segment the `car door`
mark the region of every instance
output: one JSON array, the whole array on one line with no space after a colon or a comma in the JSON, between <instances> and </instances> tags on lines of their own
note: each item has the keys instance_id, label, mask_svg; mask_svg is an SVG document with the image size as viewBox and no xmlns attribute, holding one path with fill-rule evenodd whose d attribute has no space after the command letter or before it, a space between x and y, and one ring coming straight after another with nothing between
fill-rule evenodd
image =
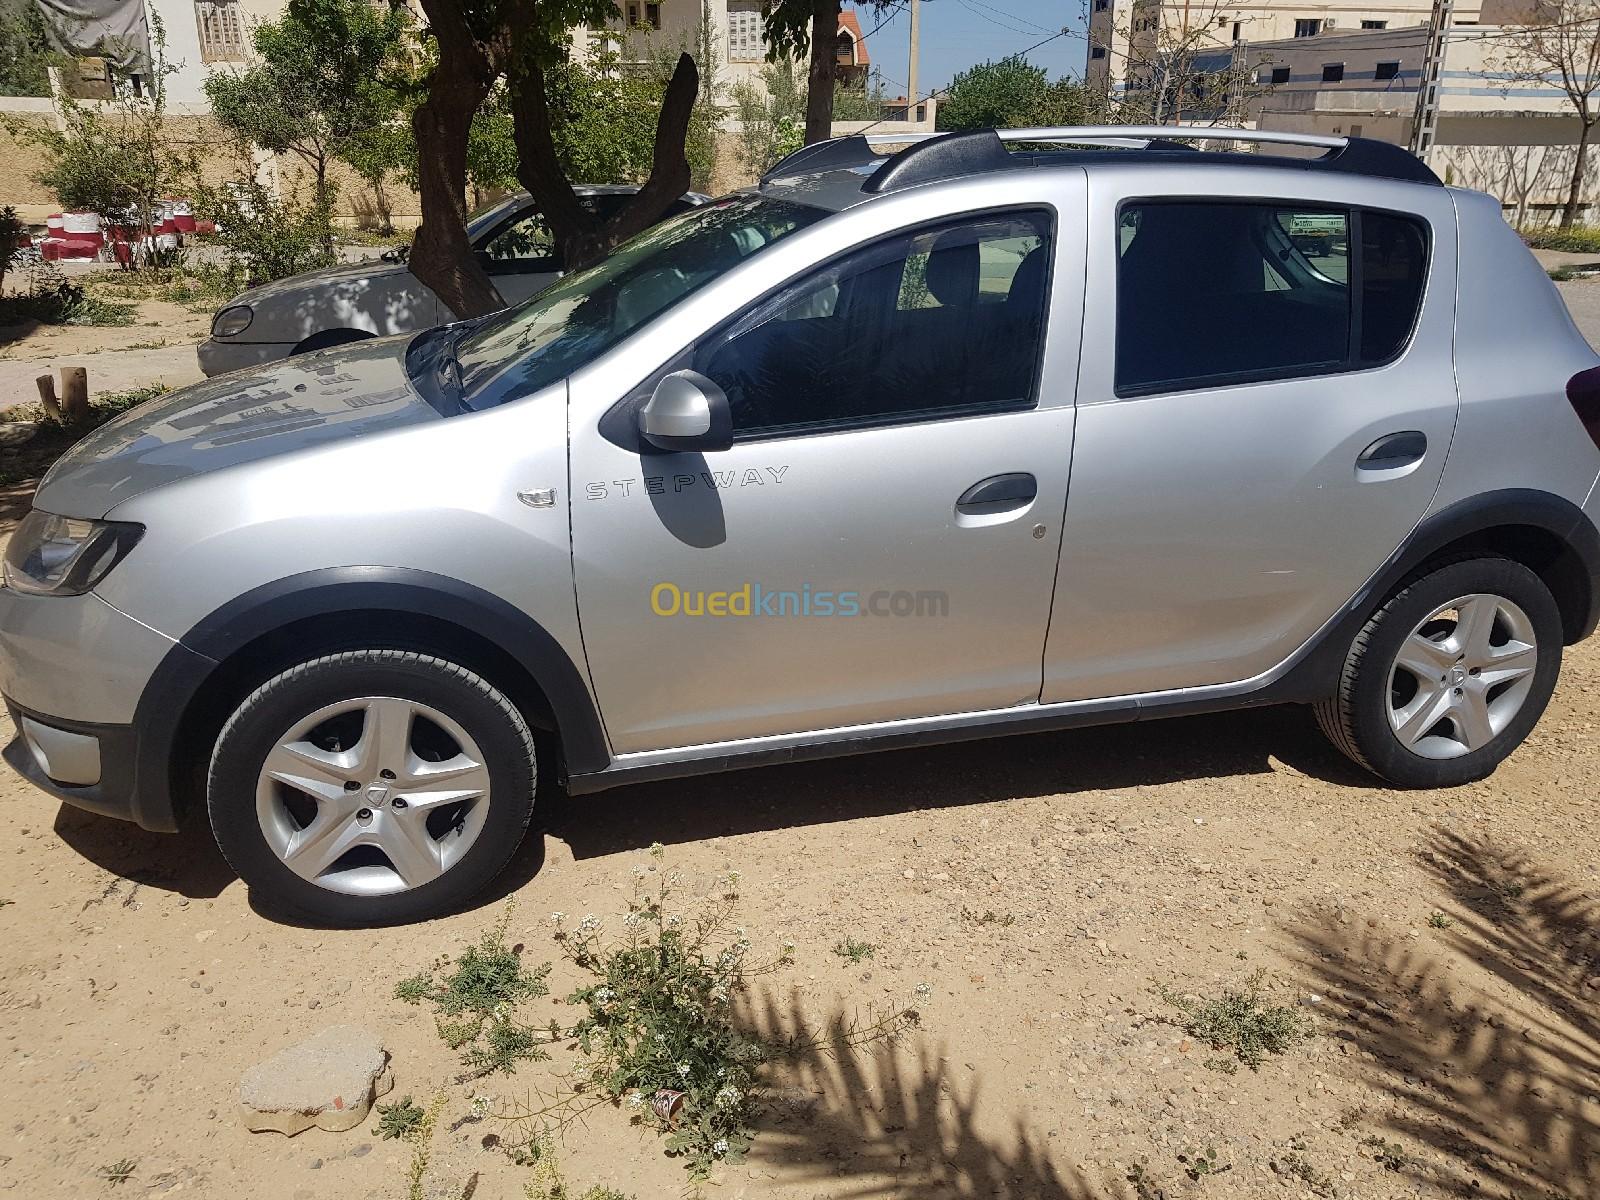
<instances>
[{"instance_id":1,"label":"car door","mask_svg":"<svg viewBox=\"0 0 1600 1200\"><path fill-rule=\"evenodd\" d=\"M1455 424L1457 399L1452 363L1455 239L1453 209L1446 190L1358 177L1318 178L1315 197L1304 194L1303 176L1262 168L1210 168L1203 193L1194 187L1197 169L1156 171L1106 170L1090 180L1089 290L1104 302L1087 304L1072 485L1046 660L1045 700L1062 702L1251 681L1283 663L1364 586L1422 517L1438 485Z\"/></svg>"},{"instance_id":2,"label":"car door","mask_svg":"<svg viewBox=\"0 0 1600 1200\"><path fill-rule=\"evenodd\" d=\"M633 753L1036 703L1071 448L1082 252L1077 223L1036 205L961 217L875 239L797 277L709 333L657 372L692 366L728 394L735 429L732 449L702 454L650 452L602 427L627 406L599 405L574 382L572 464L574 571L590 672L614 752Z\"/></svg>"}]
</instances>

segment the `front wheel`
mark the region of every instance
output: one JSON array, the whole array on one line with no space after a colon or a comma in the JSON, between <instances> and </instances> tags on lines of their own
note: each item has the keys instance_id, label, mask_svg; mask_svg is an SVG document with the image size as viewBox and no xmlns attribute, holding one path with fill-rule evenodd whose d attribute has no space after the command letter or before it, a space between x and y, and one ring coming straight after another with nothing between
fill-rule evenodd
<instances>
[{"instance_id":1,"label":"front wheel","mask_svg":"<svg viewBox=\"0 0 1600 1200\"><path fill-rule=\"evenodd\" d=\"M1392 783L1407 787L1451 787L1488 776L1525 738L1548 705L1559 671L1564 633L1557 604L1541 580L1526 567L1501 557L1481 557L1454 562L1413 579L1375 613L1356 637L1348 653L1337 695L1316 705L1317 720L1333 744L1353 760Z\"/></svg>"},{"instance_id":2,"label":"front wheel","mask_svg":"<svg viewBox=\"0 0 1600 1200\"><path fill-rule=\"evenodd\" d=\"M533 734L511 700L475 673L446 660L410 651L372 649L326 655L285 670L246 696L220 733L211 761L207 800L212 829L225 857L246 883L270 899L320 920L341 924L384 924L423 919L458 907L490 883L514 854L531 819L536 780Z\"/></svg>"}]
</instances>

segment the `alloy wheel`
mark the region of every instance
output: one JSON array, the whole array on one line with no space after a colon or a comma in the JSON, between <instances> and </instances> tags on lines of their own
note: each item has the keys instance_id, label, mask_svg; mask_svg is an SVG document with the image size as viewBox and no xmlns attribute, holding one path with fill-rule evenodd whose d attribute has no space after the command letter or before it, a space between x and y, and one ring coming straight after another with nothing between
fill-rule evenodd
<instances>
[{"instance_id":1,"label":"alloy wheel","mask_svg":"<svg viewBox=\"0 0 1600 1200\"><path fill-rule=\"evenodd\" d=\"M1453 759L1481 749L1512 722L1529 695L1538 663L1538 647L1532 621L1518 605L1503 596L1478 593L1461 596L1435 609L1403 641L1390 671L1388 713L1390 727L1402 745L1422 758Z\"/></svg>"},{"instance_id":2,"label":"alloy wheel","mask_svg":"<svg viewBox=\"0 0 1600 1200\"><path fill-rule=\"evenodd\" d=\"M256 792L256 814L269 848L295 873L318 886L350 895L377 896L409 891L435 880L462 858L481 834L490 804L490 773L476 742L456 721L428 705L390 695L349 699L322 707L300 720L275 743L261 767Z\"/></svg>"}]
</instances>

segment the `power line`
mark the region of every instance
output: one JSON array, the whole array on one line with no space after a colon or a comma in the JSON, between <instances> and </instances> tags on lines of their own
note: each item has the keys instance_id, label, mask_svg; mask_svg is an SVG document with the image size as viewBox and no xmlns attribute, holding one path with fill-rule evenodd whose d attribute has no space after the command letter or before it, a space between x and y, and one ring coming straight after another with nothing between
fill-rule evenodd
<instances>
[{"instance_id":1,"label":"power line","mask_svg":"<svg viewBox=\"0 0 1600 1200\"><path fill-rule=\"evenodd\" d=\"M1042 31L1039 26L1026 27L1022 24L1011 24L1009 20L1017 20L1004 13L1005 19L981 11L969 0L958 0L961 6L978 18L1014 33L1029 35ZM992 10L997 14L1002 10Z\"/></svg>"},{"instance_id":2,"label":"power line","mask_svg":"<svg viewBox=\"0 0 1600 1200\"><path fill-rule=\"evenodd\" d=\"M988 3L983 0L961 0L964 6L970 9L974 3L978 7L1000 15L1029 27L1029 31L1047 33L1052 32L1051 28L1040 25L1010 11Z\"/></svg>"}]
</instances>

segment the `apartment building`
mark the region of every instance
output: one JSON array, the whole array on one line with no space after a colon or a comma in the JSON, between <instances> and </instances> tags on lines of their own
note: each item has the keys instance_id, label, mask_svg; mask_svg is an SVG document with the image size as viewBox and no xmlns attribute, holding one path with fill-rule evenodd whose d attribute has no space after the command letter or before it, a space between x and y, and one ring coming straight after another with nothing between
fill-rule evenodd
<instances>
[{"instance_id":1,"label":"apartment building","mask_svg":"<svg viewBox=\"0 0 1600 1200\"><path fill-rule=\"evenodd\" d=\"M1267 0L1090 0L1087 39L1086 82L1109 94L1117 94L1179 44L1214 43L1219 51L1236 43L1271 43L1355 32L1391 31L1428 25L1432 0L1380 0L1375 4L1327 3L1296 4ZM1480 0L1460 0L1455 7L1455 24L1470 27L1480 20Z\"/></svg>"}]
</instances>

